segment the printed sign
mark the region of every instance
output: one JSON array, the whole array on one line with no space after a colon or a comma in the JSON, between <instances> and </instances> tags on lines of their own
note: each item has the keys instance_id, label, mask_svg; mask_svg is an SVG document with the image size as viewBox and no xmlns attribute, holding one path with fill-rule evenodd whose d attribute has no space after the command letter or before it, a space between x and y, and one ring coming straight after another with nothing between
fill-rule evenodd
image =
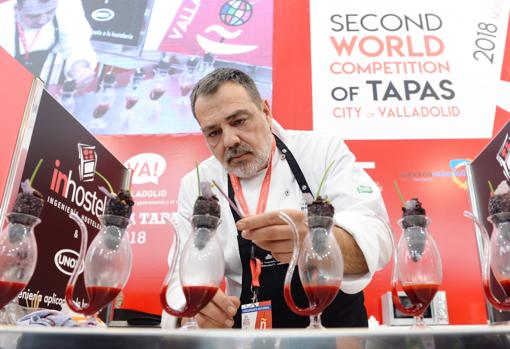
<instances>
[{"instance_id":1,"label":"printed sign","mask_svg":"<svg viewBox=\"0 0 510 349\"><path fill-rule=\"evenodd\" d=\"M105 178L116 191L120 189L126 168L57 102L48 92L43 91L21 179L29 178L40 158L44 160L33 184L34 188L41 192L46 202L41 217L41 224L34 229L38 247L38 257L36 269L30 282L18 298L20 304L26 306L35 295L41 298L39 307L59 310L64 301L64 293L70 274L76 266L81 238L77 225L68 216L70 212L76 212L84 222L89 232L89 245L100 227L98 217L105 212L106 195L97 188L101 186L108 187ZM75 296L81 304L88 302L81 277L76 289ZM18 185L11 196L11 203L18 191Z\"/></svg>"},{"instance_id":2,"label":"printed sign","mask_svg":"<svg viewBox=\"0 0 510 349\"><path fill-rule=\"evenodd\" d=\"M138 45L144 21L145 10L147 6L147 0L132 0L128 1L118 0L87 0L82 2L86 17L93 30L92 39L98 41L134 46Z\"/></svg>"},{"instance_id":3,"label":"printed sign","mask_svg":"<svg viewBox=\"0 0 510 349\"><path fill-rule=\"evenodd\" d=\"M474 1L467 6L460 0L450 1L434 0L424 3L395 0L383 2L373 0L366 2L318 2L310 6L313 109L313 128L321 132L339 134L346 139L416 139L489 138L492 132L504 53L510 1Z\"/></svg>"}]
</instances>

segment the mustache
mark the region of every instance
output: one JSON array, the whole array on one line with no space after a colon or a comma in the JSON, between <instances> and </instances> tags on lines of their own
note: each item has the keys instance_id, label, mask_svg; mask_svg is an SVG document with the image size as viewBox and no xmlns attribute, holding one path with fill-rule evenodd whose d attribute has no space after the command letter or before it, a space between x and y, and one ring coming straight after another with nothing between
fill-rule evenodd
<instances>
[{"instance_id":1,"label":"mustache","mask_svg":"<svg viewBox=\"0 0 510 349\"><path fill-rule=\"evenodd\" d=\"M226 161L227 162L228 162L233 158L241 155L248 152L253 152L253 148L247 144L239 144L237 145L236 145L226 149L224 157Z\"/></svg>"}]
</instances>

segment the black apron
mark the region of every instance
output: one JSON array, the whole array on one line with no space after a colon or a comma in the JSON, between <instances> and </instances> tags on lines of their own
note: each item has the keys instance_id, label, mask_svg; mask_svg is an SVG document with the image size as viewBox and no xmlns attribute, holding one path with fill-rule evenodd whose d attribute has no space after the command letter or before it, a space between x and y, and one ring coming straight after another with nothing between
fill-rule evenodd
<instances>
[{"instance_id":1,"label":"black apron","mask_svg":"<svg viewBox=\"0 0 510 349\"><path fill-rule=\"evenodd\" d=\"M46 61L49 55L59 41L59 30L58 23L55 16L53 19L54 34L54 38L53 43L48 49L44 50L32 51L28 53L28 58L25 58L25 54L20 54L20 41L18 29L16 27L15 36L15 58L29 70L35 77L40 77L41 72Z\"/></svg>"},{"instance_id":2,"label":"black apron","mask_svg":"<svg viewBox=\"0 0 510 349\"><path fill-rule=\"evenodd\" d=\"M259 301L271 300L272 308L272 320L273 328L303 328L309 326L309 317L296 315L288 307L283 296L283 290L285 275L289 264L276 265L276 260L273 266L263 267L260 279L260 287L258 297ZM339 290L337 297L324 311L321 316L322 324L326 327L368 327L367 315L364 303L363 292L348 295ZM266 257L271 253L253 244L248 240L244 239L239 232L237 237L243 273L242 278L241 304L249 304L252 300L250 263L252 246L255 246L255 256L261 260L267 262ZM286 160L303 194L308 193L312 194L304 176L297 162L291 152L281 140L275 136L276 144L279 151ZM308 307L308 302L298 275L298 268L296 268L293 277L291 287L295 303L300 307ZM232 184L228 175L228 196L235 204L235 196ZM236 328L241 328L241 310L239 310L234 318ZM236 223L240 218L231 207L232 214Z\"/></svg>"}]
</instances>

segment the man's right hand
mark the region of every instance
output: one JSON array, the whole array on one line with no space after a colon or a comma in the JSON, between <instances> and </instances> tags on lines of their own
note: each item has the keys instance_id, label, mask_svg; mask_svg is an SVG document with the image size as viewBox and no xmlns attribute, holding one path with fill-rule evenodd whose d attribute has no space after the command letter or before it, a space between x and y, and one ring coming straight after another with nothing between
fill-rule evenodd
<instances>
[{"instance_id":1,"label":"man's right hand","mask_svg":"<svg viewBox=\"0 0 510 349\"><path fill-rule=\"evenodd\" d=\"M240 301L238 297L228 296L219 288L215 295L212 299L195 317L199 327L202 328L231 328L234 323L233 318L240 306Z\"/></svg>"}]
</instances>

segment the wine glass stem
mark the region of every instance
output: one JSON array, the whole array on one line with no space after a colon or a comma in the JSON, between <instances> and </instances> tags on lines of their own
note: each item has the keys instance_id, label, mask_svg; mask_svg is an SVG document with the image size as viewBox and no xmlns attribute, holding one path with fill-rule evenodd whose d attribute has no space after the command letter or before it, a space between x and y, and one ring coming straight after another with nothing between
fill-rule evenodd
<instances>
[{"instance_id":1,"label":"wine glass stem","mask_svg":"<svg viewBox=\"0 0 510 349\"><path fill-rule=\"evenodd\" d=\"M321 323L321 314L319 313L319 314L310 316L310 324L308 328L313 329L322 329L323 327Z\"/></svg>"},{"instance_id":2,"label":"wine glass stem","mask_svg":"<svg viewBox=\"0 0 510 349\"><path fill-rule=\"evenodd\" d=\"M415 322L415 327L422 328L426 327L426 324L424 320L423 314L419 314L421 315L414 316Z\"/></svg>"},{"instance_id":3,"label":"wine glass stem","mask_svg":"<svg viewBox=\"0 0 510 349\"><path fill-rule=\"evenodd\" d=\"M194 316L189 318L188 317L187 321L183 327L183 328L188 329L198 329L199 327Z\"/></svg>"}]
</instances>

